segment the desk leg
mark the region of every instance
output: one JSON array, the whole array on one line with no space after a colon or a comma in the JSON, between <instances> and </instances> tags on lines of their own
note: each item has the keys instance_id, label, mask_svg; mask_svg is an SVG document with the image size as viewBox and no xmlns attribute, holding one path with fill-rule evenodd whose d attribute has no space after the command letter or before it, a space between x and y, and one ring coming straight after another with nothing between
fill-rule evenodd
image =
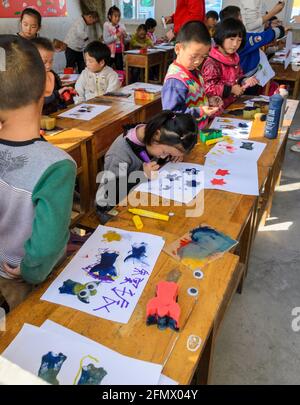
<instances>
[{"instance_id":1,"label":"desk leg","mask_svg":"<svg viewBox=\"0 0 300 405\"><path fill-rule=\"evenodd\" d=\"M206 343L195 373L193 379L192 384L201 385L207 385L210 383L214 349L215 343L215 338L214 327L212 329Z\"/></svg>"},{"instance_id":2,"label":"desk leg","mask_svg":"<svg viewBox=\"0 0 300 405\"><path fill-rule=\"evenodd\" d=\"M296 80L294 85L293 98L296 99L297 99L299 91L299 88L300 76L299 74Z\"/></svg>"},{"instance_id":3,"label":"desk leg","mask_svg":"<svg viewBox=\"0 0 300 405\"><path fill-rule=\"evenodd\" d=\"M148 59L146 59L145 72L145 83L149 83L149 68Z\"/></svg>"},{"instance_id":4,"label":"desk leg","mask_svg":"<svg viewBox=\"0 0 300 405\"><path fill-rule=\"evenodd\" d=\"M125 65L126 81L126 85L129 85L129 65L126 57Z\"/></svg>"}]
</instances>

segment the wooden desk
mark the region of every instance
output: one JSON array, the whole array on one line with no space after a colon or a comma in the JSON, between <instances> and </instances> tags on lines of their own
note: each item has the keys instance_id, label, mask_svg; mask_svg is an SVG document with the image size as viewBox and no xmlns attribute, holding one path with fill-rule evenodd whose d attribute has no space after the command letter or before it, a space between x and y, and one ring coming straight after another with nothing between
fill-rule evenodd
<instances>
[{"instance_id":1,"label":"wooden desk","mask_svg":"<svg viewBox=\"0 0 300 405\"><path fill-rule=\"evenodd\" d=\"M285 71L284 67L283 63L274 62L273 63L271 59L271 65L274 71L275 71L275 75L274 80L277 80L287 82L292 82L294 85L292 96L294 99L298 99L300 80L300 66L297 66L297 70L293 70L292 64L289 65Z\"/></svg>"},{"instance_id":2,"label":"wooden desk","mask_svg":"<svg viewBox=\"0 0 300 405\"><path fill-rule=\"evenodd\" d=\"M80 195L80 205L79 212L73 211L71 224L73 225L78 222L83 215L89 212L90 200L89 202L90 189L89 172L87 151L88 149L88 143L92 140L93 133L88 131L83 131L76 129L72 129L64 131L53 136L45 136L45 139L52 144L67 152L75 161L77 165L77 176L79 181Z\"/></svg>"},{"instance_id":3,"label":"wooden desk","mask_svg":"<svg viewBox=\"0 0 300 405\"><path fill-rule=\"evenodd\" d=\"M162 83L163 79L164 59L164 51L158 51L152 53L152 52L145 54L134 54L125 52L126 80L126 84L129 85L129 68L134 67L144 69L144 82L149 83L149 69L154 66L159 66L159 81L150 81L156 83Z\"/></svg>"}]
</instances>

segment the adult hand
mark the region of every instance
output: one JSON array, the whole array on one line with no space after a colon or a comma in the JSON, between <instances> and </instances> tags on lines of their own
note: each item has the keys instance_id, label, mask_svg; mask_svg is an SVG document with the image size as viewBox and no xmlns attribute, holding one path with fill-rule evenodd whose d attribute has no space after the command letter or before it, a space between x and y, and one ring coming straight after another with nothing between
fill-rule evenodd
<instances>
[{"instance_id":1,"label":"adult hand","mask_svg":"<svg viewBox=\"0 0 300 405\"><path fill-rule=\"evenodd\" d=\"M171 16L166 16L168 17L164 17L166 24L172 24L173 22L173 17Z\"/></svg>"},{"instance_id":2,"label":"adult hand","mask_svg":"<svg viewBox=\"0 0 300 405\"><path fill-rule=\"evenodd\" d=\"M283 9L285 7L285 3L283 0L282 2L278 2L273 8L271 11L272 15L274 13L275 15L280 13Z\"/></svg>"},{"instance_id":3,"label":"adult hand","mask_svg":"<svg viewBox=\"0 0 300 405\"><path fill-rule=\"evenodd\" d=\"M166 34L167 37L169 42L172 41L175 37L174 31L173 30L169 30Z\"/></svg>"}]
</instances>

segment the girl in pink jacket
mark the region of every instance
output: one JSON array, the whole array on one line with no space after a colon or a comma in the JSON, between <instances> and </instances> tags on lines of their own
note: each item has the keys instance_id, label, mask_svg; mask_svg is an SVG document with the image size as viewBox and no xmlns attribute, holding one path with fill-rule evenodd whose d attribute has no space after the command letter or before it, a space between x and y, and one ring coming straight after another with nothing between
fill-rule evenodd
<instances>
[{"instance_id":1,"label":"girl in pink jacket","mask_svg":"<svg viewBox=\"0 0 300 405\"><path fill-rule=\"evenodd\" d=\"M121 17L121 13L119 8L113 5L108 11L108 21L104 23L103 32L103 39L105 44L110 48L111 54L111 61L110 65L114 67L117 70L124 70L123 58L123 54L125 47L125 40L129 38L124 25L120 21Z\"/></svg>"},{"instance_id":2,"label":"girl in pink jacket","mask_svg":"<svg viewBox=\"0 0 300 405\"><path fill-rule=\"evenodd\" d=\"M236 100L236 98L242 95L246 88L257 84L256 79L252 78L243 80L243 72L240 63L240 59L237 52L239 48L244 46L246 38L246 31L242 22L232 18L228 18L217 25L216 32L214 37L215 45L211 50L201 69L202 74L205 84L205 92L208 97L217 96L222 97L225 108Z\"/></svg>"}]
</instances>

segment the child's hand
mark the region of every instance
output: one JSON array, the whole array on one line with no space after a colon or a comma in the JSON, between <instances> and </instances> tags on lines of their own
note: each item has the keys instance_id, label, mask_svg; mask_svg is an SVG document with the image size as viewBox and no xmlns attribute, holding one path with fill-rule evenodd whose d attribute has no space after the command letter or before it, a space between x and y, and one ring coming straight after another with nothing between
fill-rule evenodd
<instances>
[{"instance_id":1,"label":"child's hand","mask_svg":"<svg viewBox=\"0 0 300 405\"><path fill-rule=\"evenodd\" d=\"M9 276L14 279L19 279L21 276L21 270L20 266L19 266L15 268L11 268L8 264L4 263L3 264L3 269L5 273Z\"/></svg>"},{"instance_id":2,"label":"child's hand","mask_svg":"<svg viewBox=\"0 0 300 405\"><path fill-rule=\"evenodd\" d=\"M59 92L58 90L60 97L65 91L69 90L72 91L70 90L75 90L71 87L61 87L63 88L59 89Z\"/></svg>"},{"instance_id":3,"label":"child's hand","mask_svg":"<svg viewBox=\"0 0 300 405\"><path fill-rule=\"evenodd\" d=\"M209 101L209 106L212 107L218 107L219 109L224 106L222 105L224 104L222 98L218 96L214 96L210 97L208 101Z\"/></svg>"},{"instance_id":4,"label":"child's hand","mask_svg":"<svg viewBox=\"0 0 300 405\"><path fill-rule=\"evenodd\" d=\"M168 41L171 42L175 37L174 31L173 30L169 30L166 34Z\"/></svg>"},{"instance_id":5,"label":"child's hand","mask_svg":"<svg viewBox=\"0 0 300 405\"><path fill-rule=\"evenodd\" d=\"M117 38L119 38L120 39L123 35L124 34L120 31L117 33L116 34Z\"/></svg>"},{"instance_id":6,"label":"child's hand","mask_svg":"<svg viewBox=\"0 0 300 405\"><path fill-rule=\"evenodd\" d=\"M209 117L215 114L219 109L219 107L202 106L201 108L202 108L205 115Z\"/></svg>"},{"instance_id":7,"label":"child's hand","mask_svg":"<svg viewBox=\"0 0 300 405\"><path fill-rule=\"evenodd\" d=\"M153 162L145 163L143 165L143 170L147 178L151 180L155 180L158 176L158 171L160 167L157 163L156 161L151 161Z\"/></svg>"},{"instance_id":8,"label":"child's hand","mask_svg":"<svg viewBox=\"0 0 300 405\"><path fill-rule=\"evenodd\" d=\"M242 86L243 90L245 90L249 87L252 87L258 84L258 81L256 77L253 76L249 78L244 81Z\"/></svg>"},{"instance_id":9,"label":"child's hand","mask_svg":"<svg viewBox=\"0 0 300 405\"><path fill-rule=\"evenodd\" d=\"M242 95L244 91L243 87L237 84L236 84L232 86L231 93L237 96L238 96Z\"/></svg>"}]
</instances>

